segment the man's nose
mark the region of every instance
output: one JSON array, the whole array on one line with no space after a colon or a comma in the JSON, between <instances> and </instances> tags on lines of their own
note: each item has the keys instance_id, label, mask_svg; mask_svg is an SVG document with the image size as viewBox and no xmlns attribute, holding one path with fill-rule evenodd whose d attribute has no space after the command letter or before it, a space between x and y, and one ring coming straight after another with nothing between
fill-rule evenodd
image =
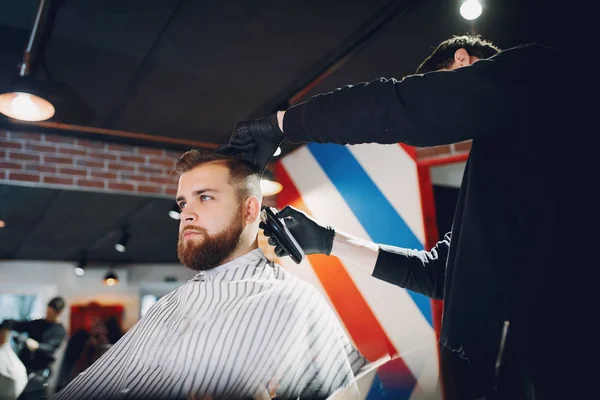
<instances>
[{"instance_id":1,"label":"man's nose","mask_svg":"<svg viewBox=\"0 0 600 400\"><path fill-rule=\"evenodd\" d=\"M191 222L192 223L198 220L198 216L196 212L195 212L191 209L186 208L182 211L180 215L180 219L183 223L183 221L190 223Z\"/></svg>"}]
</instances>

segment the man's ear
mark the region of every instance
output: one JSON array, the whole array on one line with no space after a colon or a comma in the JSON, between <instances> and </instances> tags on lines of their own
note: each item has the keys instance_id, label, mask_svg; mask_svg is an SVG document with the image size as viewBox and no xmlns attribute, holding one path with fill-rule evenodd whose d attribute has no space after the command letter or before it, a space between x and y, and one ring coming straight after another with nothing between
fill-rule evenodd
<instances>
[{"instance_id":1,"label":"man's ear","mask_svg":"<svg viewBox=\"0 0 600 400\"><path fill-rule=\"evenodd\" d=\"M244 219L245 224L250 224L254 223L259 216L261 207L261 204L257 197L251 196L245 200L243 213Z\"/></svg>"},{"instance_id":2,"label":"man's ear","mask_svg":"<svg viewBox=\"0 0 600 400\"><path fill-rule=\"evenodd\" d=\"M457 68L458 67L462 67L467 66L471 64L471 61L469 53L463 48L459 48L454 54L454 62Z\"/></svg>"}]
</instances>

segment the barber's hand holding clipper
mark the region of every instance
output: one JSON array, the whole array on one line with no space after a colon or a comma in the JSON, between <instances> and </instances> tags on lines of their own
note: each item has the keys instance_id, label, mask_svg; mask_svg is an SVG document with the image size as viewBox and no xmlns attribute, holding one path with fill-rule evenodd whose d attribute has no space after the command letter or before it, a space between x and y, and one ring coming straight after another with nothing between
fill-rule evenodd
<instances>
[{"instance_id":1,"label":"barber's hand holding clipper","mask_svg":"<svg viewBox=\"0 0 600 400\"><path fill-rule=\"evenodd\" d=\"M304 252L306 254L321 254L330 255L332 249L335 231L332 227L323 225L303 212L291 206L287 206L277 213L277 217L281 218ZM282 247L266 224L261 222L260 227L268 238L268 243L275 247L275 254L279 257L288 256L287 251Z\"/></svg>"}]
</instances>

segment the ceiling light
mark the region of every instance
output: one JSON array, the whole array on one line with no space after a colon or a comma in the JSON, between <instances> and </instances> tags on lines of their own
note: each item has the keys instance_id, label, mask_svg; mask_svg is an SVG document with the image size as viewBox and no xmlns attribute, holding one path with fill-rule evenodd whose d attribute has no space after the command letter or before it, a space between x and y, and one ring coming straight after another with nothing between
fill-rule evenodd
<instances>
[{"instance_id":1,"label":"ceiling light","mask_svg":"<svg viewBox=\"0 0 600 400\"><path fill-rule=\"evenodd\" d=\"M118 284L119 280L118 276L111 270L109 270L103 279L104 284L108 285L109 286L113 286L117 284Z\"/></svg>"},{"instance_id":2,"label":"ceiling light","mask_svg":"<svg viewBox=\"0 0 600 400\"><path fill-rule=\"evenodd\" d=\"M279 156L282 152L281 146L280 148L279 146L273 155L274 156Z\"/></svg>"},{"instance_id":3,"label":"ceiling light","mask_svg":"<svg viewBox=\"0 0 600 400\"><path fill-rule=\"evenodd\" d=\"M6 221L2 213L0 213L0 228L4 228L6 226L6 222L4 221Z\"/></svg>"},{"instance_id":4,"label":"ceiling light","mask_svg":"<svg viewBox=\"0 0 600 400\"><path fill-rule=\"evenodd\" d=\"M280 183L276 181L274 176L271 171L267 169L264 173L261 179L261 191L265 197L274 195L280 192L284 188Z\"/></svg>"},{"instance_id":5,"label":"ceiling light","mask_svg":"<svg viewBox=\"0 0 600 400\"><path fill-rule=\"evenodd\" d=\"M123 228L123 230L122 235L120 239L115 245L115 249L120 252L122 253L126 251L126 247L128 242L130 238L130 235L127 229L128 228Z\"/></svg>"},{"instance_id":6,"label":"ceiling light","mask_svg":"<svg viewBox=\"0 0 600 400\"><path fill-rule=\"evenodd\" d=\"M85 273L85 267L87 264L87 258L85 254L86 253L84 253L81 258L77 265L76 265L74 269L74 273L78 276L83 276Z\"/></svg>"},{"instance_id":7,"label":"ceiling light","mask_svg":"<svg viewBox=\"0 0 600 400\"><path fill-rule=\"evenodd\" d=\"M473 20L477 18L481 15L482 11L482 7L478 0L467 0L461 5L460 9L460 13L465 19L469 20Z\"/></svg>"},{"instance_id":8,"label":"ceiling light","mask_svg":"<svg viewBox=\"0 0 600 400\"><path fill-rule=\"evenodd\" d=\"M170 217L175 220L179 220L180 218L180 209L178 205L176 204L175 203L171 209L168 213L169 217Z\"/></svg>"},{"instance_id":9,"label":"ceiling light","mask_svg":"<svg viewBox=\"0 0 600 400\"><path fill-rule=\"evenodd\" d=\"M51 118L55 112L54 106L47 100L43 97L34 93L39 91L27 89L20 89L23 91L15 91L8 89L6 93L0 94L0 112L11 118L26 121L42 121Z\"/></svg>"},{"instance_id":10,"label":"ceiling light","mask_svg":"<svg viewBox=\"0 0 600 400\"><path fill-rule=\"evenodd\" d=\"M0 113L4 114L10 118L27 121L42 121L51 118L55 113L55 109L51 102L47 100L47 96L42 83L38 81L31 75L36 49L43 31L42 26L43 26L49 5L49 1L41 0L38 9L36 17L20 68L19 77L14 81L4 90L0 93Z\"/></svg>"}]
</instances>

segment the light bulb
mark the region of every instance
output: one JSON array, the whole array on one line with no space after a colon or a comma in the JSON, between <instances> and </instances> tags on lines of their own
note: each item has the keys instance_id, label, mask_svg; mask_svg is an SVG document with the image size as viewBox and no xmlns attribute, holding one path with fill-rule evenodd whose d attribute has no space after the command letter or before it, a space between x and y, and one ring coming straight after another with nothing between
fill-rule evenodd
<instances>
[{"instance_id":1,"label":"light bulb","mask_svg":"<svg viewBox=\"0 0 600 400\"><path fill-rule=\"evenodd\" d=\"M261 189L264 197L265 196L270 196L278 193L282 190L282 186L281 184L277 182L264 179L261 179Z\"/></svg>"},{"instance_id":2,"label":"light bulb","mask_svg":"<svg viewBox=\"0 0 600 400\"><path fill-rule=\"evenodd\" d=\"M173 219L178 220L180 219L180 215L177 211L173 210L170 210L168 213L169 216Z\"/></svg>"},{"instance_id":3,"label":"light bulb","mask_svg":"<svg viewBox=\"0 0 600 400\"><path fill-rule=\"evenodd\" d=\"M119 243L118 243L116 244L115 245L115 249L120 252L122 253L126 251L126 247L123 245Z\"/></svg>"},{"instance_id":4,"label":"light bulb","mask_svg":"<svg viewBox=\"0 0 600 400\"><path fill-rule=\"evenodd\" d=\"M14 114L16 115L18 119L29 120L38 120L40 116L40 112L37 106L32 99L31 95L26 93L18 93L12 101L12 105Z\"/></svg>"},{"instance_id":5,"label":"light bulb","mask_svg":"<svg viewBox=\"0 0 600 400\"><path fill-rule=\"evenodd\" d=\"M83 268L79 267L75 267L74 272L77 276L83 276L85 272L85 270Z\"/></svg>"},{"instance_id":6,"label":"light bulb","mask_svg":"<svg viewBox=\"0 0 600 400\"><path fill-rule=\"evenodd\" d=\"M109 286L114 286L116 283L115 279L111 278L109 278L106 280L106 284Z\"/></svg>"},{"instance_id":7,"label":"light bulb","mask_svg":"<svg viewBox=\"0 0 600 400\"><path fill-rule=\"evenodd\" d=\"M465 19L469 20L473 20L477 18L481 15L482 11L482 7L480 3L476 0L467 0L461 5L460 9L460 13Z\"/></svg>"}]
</instances>

